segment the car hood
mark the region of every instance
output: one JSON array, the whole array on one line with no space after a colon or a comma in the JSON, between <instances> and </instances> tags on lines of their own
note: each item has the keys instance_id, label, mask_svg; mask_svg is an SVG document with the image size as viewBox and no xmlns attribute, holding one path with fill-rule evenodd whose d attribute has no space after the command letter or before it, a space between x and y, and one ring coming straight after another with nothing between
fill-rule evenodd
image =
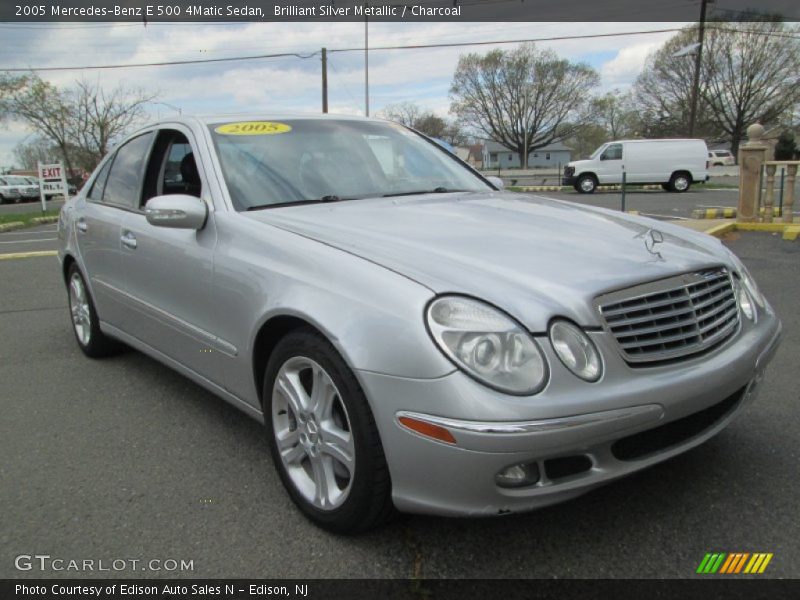
<instances>
[{"instance_id":1,"label":"car hood","mask_svg":"<svg viewBox=\"0 0 800 600\"><path fill-rule=\"evenodd\" d=\"M318 241L374 262L416 281L437 293L458 293L478 297L506 310L532 331L544 331L551 317L562 315L586 326L599 326L599 316L592 307L592 299L600 293L701 268L724 264L731 266L717 239L663 222L547 198L509 193L434 194L410 197L356 200L347 202L284 207L250 213L246 216ZM653 245L648 231L652 228L662 233L663 241Z\"/></svg>"}]
</instances>

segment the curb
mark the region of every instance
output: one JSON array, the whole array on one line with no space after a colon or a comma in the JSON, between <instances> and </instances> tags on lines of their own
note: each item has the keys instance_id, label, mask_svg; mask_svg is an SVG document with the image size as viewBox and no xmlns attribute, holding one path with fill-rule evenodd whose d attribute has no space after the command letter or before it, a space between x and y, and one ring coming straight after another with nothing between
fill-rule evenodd
<instances>
[{"instance_id":1,"label":"curb","mask_svg":"<svg viewBox=\"0 0 800 600\"><path fill-rule=\"evenodd\" d=\"M726 208L717 208L697 209L691 212L691 219L712 219L735 218L737 217L737 208L728 207ZM781 216L781 208L773 208L773 216L777 217ZM762 217L766 211L765 207L761 207L759 213Z\"/></svg>"},{"instance_id":2,"label":"curb","mask_svg":"<svg viewBox=\"0 0 800 600\"><path fill-rule=\"evenodd\" d=\"M703 232L716 237L720 237L732 231L757 231L773 233L782 233L782 239L786 241L796 241L800 235L800 224L786 223L744 223L735 222L717 225Z\"/></svg>"},{"instance_id":3,"label":"curb","mask_svg":"<svg viewBox=\"0 0 800 600\"><path fill-rule=\"evenodd\" d=\"M45 217L38 217L31 219L31 223L33 223L37 225L57 223L59 220L59 216L47 216Z\"/></svg>"},{"instance_id":4,"label":"curb","mask_svg":"<svg viewBox=\"0 0 800 600\"><path fill-rule=\"evenodd\" d=\"M520 186L519 189L523 192L551 191L563 191L566 186Z\"/></svg>"},{"instance_id":5,"label":"curb","mask_svg":"<svg viewBox=\"0 0 800 600\"><path fill-rule=\"evenodd\" d=\"M12 231L18 229L26 227L26 225L24 222L17 221L11 222L3 224L0 224L0 232Z\"/></svg>"},{"instance_id":6,"label":"curb","mask_svg":"<svg viewBox=\"0 0 800 600\"><path fill-rule=\"evenodd\" d=\"M57 251L31 251L33 252L10 253L4 254L0 254L0 260L9 260L26 258L37 257L46 257L57 256Z\"/></svg>"}]
</instances>

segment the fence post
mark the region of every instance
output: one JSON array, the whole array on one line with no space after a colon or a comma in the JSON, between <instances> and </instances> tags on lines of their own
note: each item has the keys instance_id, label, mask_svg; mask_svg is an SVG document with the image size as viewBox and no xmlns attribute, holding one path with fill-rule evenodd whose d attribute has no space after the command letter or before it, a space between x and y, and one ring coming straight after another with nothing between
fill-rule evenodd
<instances>
[{"instance_id":1,"label":"fence post","mask_svg":"<svg viewBox=\"0 0 800 600\"><path fill-rule=\"evenodd\" d=\"M798 164L788 164L787 167L786 188L784 201L782 209L782 221L785 223L793 223L793 212L795 181L798 168Z\"/></svg>"},{"instance_id":2,"label":"fence post","mask_svg":"<svg viewBox=\"0 0 800 600\"><path fill-rule=\"evenodd\" d=\"M766 164L766 190L764 198L764 212L763 221L769 223L773 222L774 189L776 168L776 165L772 164Z\"/></svg>"},{"instance_id":3,"label":"fence post","mask_svg":"<svg viewBox=\"0 0 800 600\"><path fill-rule=\"evenodd\" d=\"M766 152L766 147L761 141L764 134L764 127L758 123L756 123L747 128L748 142L740 147L738 156L740 168L739 189L739 196L737 212L737 219L742 222L753 222L757 220L759 209L760 181L762 166L765 160Z\"/></svg>"},{"instance_id":4,"label":"fence post","mask_svg":"<svg viewBox=\"0 0 800 600\"><path fill-rule=\"evenodd\" d=\"M625 213L626 207L626 172L623 167L622 175L621 190L621 211Z\"/></svg>"}]
</instances>

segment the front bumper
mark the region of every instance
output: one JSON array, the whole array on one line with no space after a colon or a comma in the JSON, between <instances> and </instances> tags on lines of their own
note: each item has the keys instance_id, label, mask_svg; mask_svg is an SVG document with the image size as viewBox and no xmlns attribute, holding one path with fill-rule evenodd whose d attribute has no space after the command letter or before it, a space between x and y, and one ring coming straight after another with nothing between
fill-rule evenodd
<instances>
[{"instance_id":1,"label":"front bumper","mask_svg":"<svg viewBox=\"0 0 800 600\"><path fill-rule=\"evenodd\" d=\"M562 185L565 186L575 186L577 183L578 178L574 175L568 176L564 175L563 177L562 175Z\"/></svg>"},{"instance_id":2,"label":"front bumper","mask_svg":"<svg viewBox=\"0 0 800 600\"><path fill-rule=\"evenodd\" d=\"M402 511L446 515L489 515L528 510L570 499L605 483L650 466L699 445L723 429L754 397L762 376L780 341L781 322L770 312L760 319L758 326L742 332L709 354L672 366L635 369L625 364L601 332L592 333L606 360L606 373L596 385L576 381L546 348L552 372L546 390L530 398L504 396L488 390L457 371L436 380L405 379L360 371L359 378L372 404L391 472L394 504ZM495 483L497 472L519 463L537 464L541 479L526 488L502 488ZM397 418L410 414L447 428L455 437L456 445L433 441L402 426ZM554 478L551 466L581 456L587 468ZM669 444L668 430L681 429L686 422L690 435ZM651 441L663 438L667 441L653 448Z\"/></svg>"}]
</instances>

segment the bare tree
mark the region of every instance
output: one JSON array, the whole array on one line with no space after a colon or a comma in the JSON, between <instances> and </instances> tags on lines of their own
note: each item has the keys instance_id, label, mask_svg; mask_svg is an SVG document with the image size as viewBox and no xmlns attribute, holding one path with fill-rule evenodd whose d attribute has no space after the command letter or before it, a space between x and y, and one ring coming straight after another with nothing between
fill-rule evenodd
<instances>
[{"instance_id":1,"label":"bare tree","mask_svg":"<svg viewBox=\"0 0 800 600\"><path fill-rule=\"evenodd\" d=\"M401 124L413 128L415 124L425 113L424 109L415 103L406 101L387 105L383 108L380 114L387 119Z\"/></svg>"},{"instance_id":2,"label":"bare tree","mask_svg":"<svg viewBox=\"0 0 800 600\"><path fill-rule=\"evenodd\" d=\"M7 118L17 119L26 123L37 132L51 141L58 149L63 158L68 173L73 173L70 147L70 129L74 116L69 94L34 75L17 77L5 76L1 85L0 112Z\"/></svg>"},{"instance_id":3,"label":"bare tree","mask_svg":"<svg viewBox=\"0 0 800 600\"><path fill-rule=\"evenodd\" d=\"M721 22L707 27L698 94L698 117L696 133L705 138L729 138L735 155L748 126L757 120L768 127L790 119L793 109L800 101L800 28L775 21L757 22ZM694 62L685 56L674 57L677 51L695 41L696 31L690 26L674 36L649 58L635 85L635 93L646 136L684 135L688 132Z\"/></svg>"},{"instance_id":4,"label":"bare tree","mask_svg":"<svg viewBox=\"0 0 800 600\"><path fill-rule=\"evenodd\" d=\"M8 75L0 78L0 113L3 117L22 121L55 146L63 160L68 173L72 173L76 165L91 171L108 151L111 145L123 135L144 115L144 106L155 98L140 91L119 87L108 93L98 86L83 82L77 82L73 89L60 89L34 75L16 77Z\"/></svg>"},{"instance_id":5,"label":"bare tree","mask_svg":"<svg viewBox=\"0 0 800 600\"><path fill-rule=\"evenodd\" d=\"M75 117L71 124L70 137L96 165L110 149L111 145L121 137L143 118L145 105L155 99L155 95L147 95L142 91L119 87L107 92L97 85L82 81L76 83L73 100Z\"/></svg>"},{"instance_id":6,"label":"bare tree","mask_svg":"<svg viewBox=\"0 0 800 600\"><path fill-rule=\"evenodd\" d=\"M622 93L618 89L594 99L591 104L591 110L594 122L606 130L610 139L621 139L625 137L635 135L637 127L636 113L630 93Z\"/></svg>"},{"instance_id":7,"label":"bare tree","mask_svg":"<svg viewBox=\"0 0 800 600\"><path fill-rule=\"evenodd\" d=\"M38 162L47 163L53 161L54 158L63 159L59 152L48 139L38 136L20 143L14 147L13 152L17 165L22 168L28 170L36 170Z\"/></svg>"},{"instance_id":8,"label":"bare tree","mask_svg":"<svg viewBox=\"0 0 800 600\"><path fill-rule=\"evenodd\" d=\"M730 138L733 155L738 155L738 148L748 126L757 121L764 125L775 125L790 117L792 110L800 100L800 38L791 37L800 33L800 26L787 26L780 22L759 22L755 23L733 23L708 31L700 77L707 82L702 91L703 100L717 126Z\"/></svg>"},{"instance_id":9,"label":"bare tree","mask_svg":"<svg viewBox=\"0 0 800 600\"><path fill-rule=\"evenodd\" d=\"M493 50L484 55L470 54L461 56L450 88L451 112L491 139L519 153L521 166L526 165L529 152L555 142L566 140L589 121L589 92L599 84L599 76L590 66L561 59L551 50L539 50L532 44L524 44L511 51Z\"/></svg>"},{"instance_id":10,"label":"bare tree","mask_svg":"<svg viewBox=\"0 0 800 600\"><path fill-rule=\"evenodd\" d=\"M412 128L430 137L443 140L453 145L460 145L466 142L467 136L458 122L450 119L443 118L413 102L403 102L388 105L381 111L381 115L385 118Z\"/></svg>"}]
</instances>

